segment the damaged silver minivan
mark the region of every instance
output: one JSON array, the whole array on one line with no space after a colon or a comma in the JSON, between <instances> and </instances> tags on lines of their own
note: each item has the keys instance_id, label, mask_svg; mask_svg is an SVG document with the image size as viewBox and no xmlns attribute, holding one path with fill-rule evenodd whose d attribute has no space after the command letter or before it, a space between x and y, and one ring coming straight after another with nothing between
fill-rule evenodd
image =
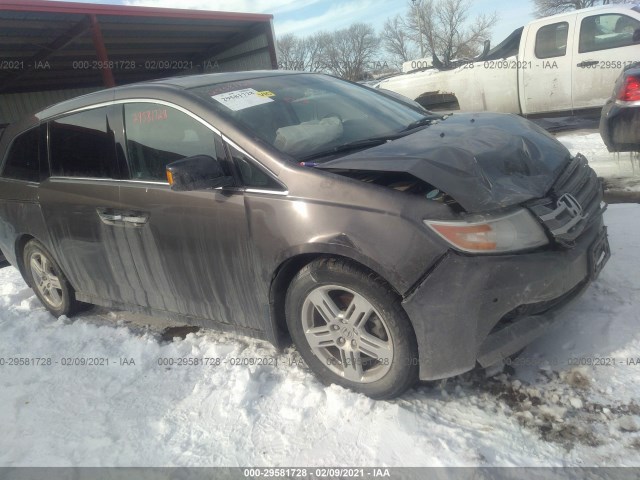
<instances>
[{"instance_id":1,"label":"damaged silver minivan","mask_svg":"<svg viewBox=\"0 0 640 480\"><path fill-rule=\"evenodd\" d=\"M281 348L292 340L306 362L323 382L339 384L375 398L394 398L419 379L440 379L495 363L523 348L548 327L562 307L580 294L599 273L609 256L600 183L584 157L574 156L548 133L518 116L485 113L438 116L396 96L319 74L268 71L205 75L174 78L105 90L56 105L6 129L0 141L0 248L53 315L72 314L85 303L132 310L265 339Z\"/></svg>"}]
</instances>

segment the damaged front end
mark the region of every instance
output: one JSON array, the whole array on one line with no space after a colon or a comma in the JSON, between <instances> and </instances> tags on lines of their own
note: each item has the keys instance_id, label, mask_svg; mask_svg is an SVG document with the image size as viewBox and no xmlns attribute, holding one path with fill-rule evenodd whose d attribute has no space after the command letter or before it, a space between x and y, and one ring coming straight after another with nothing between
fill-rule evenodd
<instances>
[{"instance_id":1,"label":"damaged front end","mask_svg":"<svg viewBox=\"0 0 640 480\"><path fill-rule=\"evenodd\" d=\"M318 166L336 173L444 203L450 207L452 218L424 218L424 223L451 247L446 254L428 268L420 283L404 295L403 306L414 326L420 350L420 377L424 380L443 378L468 371L477 364L487 367L516 352L546 331L556 318L559 310L581 294L602 269L610 255L603 217L602 187L596 175L582 155L573 156L554 137L530 122L515 116L495 114L455 115L416 133Z\"/></svg>"},{"instance_id":2,"label":"damaged front end","mask_svg":"<svg viewBox=\"0 0 640 480\"><path fill-rule=\"evenodd\" d=\"M363 170L348 170L334 169L333 172L368 184L381 186L412 195L422 196L431 201L437 201L449 205L454 211L459 212L464 211L454 198L427 182L416 177L410 173L402 172L377 171Z\"/></svg>"},{"instance_id":3,"label":"damaged front end","mask_svg":"<svg viewBox=\"0 0 640 480\"><path fill-rule=\"evenodd\" d=\"M601 183L582 154L573 158L568 150L551 135L533 123L513 115L481 113L453 115L425 129L382 145L318 165L322 169L368 183L383 186L444 203L471 229L484 224L499 224L502 218L518 218L508 228L514 231L502 233L531 237L540 234L522 211L523 206L544 230L549 239L564 247L570 247L585 229L603 213ZM456 225L424 219L441 238L446 229ZM543 244L538 238L528 246L534 248Z\"/></svg>"},{"instance_id":4,"label":"damaged front end","mask_svg":"<svg viewBox=\"0 0 640 480\"><path fill-rule=\"evenodd\" d=\"M552 136L536 125L517 116L501 114L480 113L476 114L455 114L426 128L376 147L319 164L318 167L342 174L354 175L348 172L386 172L390 174L408 174L449 195L468 213L483 213L506 208L534 199L544 197L559 174L571 160L570 152Z\"/></svg>"},{"instance_id":5,"label":"damaged front end","mask_svg":"<svg viewBox=\"0 0 640 480\"><path fill-rule=\"evenodd\" d=\"M550 233L558 244L567 247L573 247L579 236L593 223L599 220L607 205L603 201L603 189L600 181L584 156L578 154L565 169L554 183L547 195L543 198L526 203L527 208L534 212Z\"/></svg>"}]
</instances>

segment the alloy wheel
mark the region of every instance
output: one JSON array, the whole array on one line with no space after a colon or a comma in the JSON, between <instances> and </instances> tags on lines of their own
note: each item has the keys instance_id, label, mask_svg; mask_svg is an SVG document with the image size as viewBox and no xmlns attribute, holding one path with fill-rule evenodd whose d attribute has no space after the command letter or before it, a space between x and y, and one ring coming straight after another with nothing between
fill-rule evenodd
<instances>
[{"instance_id":1,"label":"alloy wheel","mask_svg":"<svg viewBox=\"0 0 640 480\"><path fill-rule=\"evenodd\" d=\"M34 282L36 287L43 298L51 308L58 309L62 307L63 303L63 295L61 283L59 278L54 271L50 261L42 254L38 252L34 252L31 256L29 264Z\"/></svg>"},{"instance_id":2,"label":"alloy wheel","mask_svg":"<svg viewBox=\"0 0 640 480\"><path fill-rule=\"evenodd\" d=\"M366 298L354 291L338 285L324 285L314 289L307 295L302 308L302 326L307 341L312 351L330 370L348 380L359 383L370 383L381 379L391 368L394 351L393 344L388 327L383 318Z\"/></svg>"}]
</instances>

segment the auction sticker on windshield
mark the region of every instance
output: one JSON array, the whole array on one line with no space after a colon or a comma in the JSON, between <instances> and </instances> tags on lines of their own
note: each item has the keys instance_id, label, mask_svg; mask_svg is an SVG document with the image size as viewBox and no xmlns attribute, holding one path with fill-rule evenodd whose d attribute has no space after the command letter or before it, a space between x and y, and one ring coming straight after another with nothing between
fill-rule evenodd
<instances>
[{"instance_id":1,"label":"auction sticker on windshield","mask_svg":"<svg viewBox=\"0 0 640 480\"><path fill-rule=\"evenodd\" d=\"M213 96L211 98L226 106L233 111L237 111L259 105L268 103L274 101L264 94L264 92L258 92L251 88L245 88L247 89L238 90Z\"/></svg>"}]
</instances>

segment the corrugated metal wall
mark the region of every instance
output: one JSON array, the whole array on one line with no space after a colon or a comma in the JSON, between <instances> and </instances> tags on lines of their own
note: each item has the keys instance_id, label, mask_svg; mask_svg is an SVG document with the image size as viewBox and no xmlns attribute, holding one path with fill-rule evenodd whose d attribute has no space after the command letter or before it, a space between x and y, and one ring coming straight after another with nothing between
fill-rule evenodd
<instances>
[{"instance_id":1,"label":"corrugated metal wall","mask_svg":"<svg viewBox=\"0 0 640 480\"><path fill-rule=\"evenodd\" d=\"M10 94L0 94L0 125L12 123L27 115L38 111L50 105L78 96L93 92L101 88L89 88L87 89L80 89L58 90L39 92L20 93Z\"/></svg>"},{"instance_id":2,"label":"corrugated metal wall","mask_svg":"<svg viewBox=\"0 0 640 480\"><path fill-rule=\"evenodd\" d=\"M232 59L227 61L223 60L218 60L220 67L220 72L226 72L250 70L271 70L272 68L269 52L260 52L252 53L254 52L241 56L243 57ZM212 73L216 73L213 70Z\"/></svg>"},{"instance_id":3,"label":"corrugated metal wall","mask_svg":"<svg viewBox=\"0 0 640 480\"><path fill-rule=\"evenodd\" d=\"M272 66L267 35L263 33L235 46L212 58L204 72L210 73L252 70L272 69ZM52 104L101 89L97 88L60 90L12 94L0 94L0 125L12 123L27 115L38 111ZM193 71L191 72L184 72L181 74L195 74L201 72Z\"/></svg>"},{"instance_id":4,"label":"corrugated metal wall","mask_svg":"<svg viewBox=\"0 0 640 480\"><path fill-rule=\"evenodd\" d=\"M268 47L268 40L266 34L261 34L225 51L211 60L212 67L206 70L207 73L255 70L272 69L271 59Z\"/></svg>"},{"instance_id":5,"label":"corrugated metal wall","mask_svg":"<svg viewBox=\"0 0 640 480\"><path fill-rule=\"evenodd\" d=\"M268 42L266 34L259 34L259 35L229 49L216 57L219 59L223 59L229 57L238 55L243 54L268 47Z\"/></svg>"}]
</instances>

